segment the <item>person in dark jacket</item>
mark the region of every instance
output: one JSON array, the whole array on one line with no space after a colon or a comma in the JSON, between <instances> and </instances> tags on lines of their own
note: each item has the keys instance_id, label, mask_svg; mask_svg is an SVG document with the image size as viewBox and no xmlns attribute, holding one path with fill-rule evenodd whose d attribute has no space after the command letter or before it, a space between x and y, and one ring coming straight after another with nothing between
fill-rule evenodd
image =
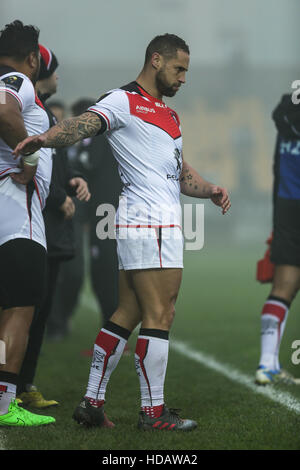
<instances>
[{"instance_id":1,"label":"person in dark jacket","mask_svg":"<svg viewBox=\"0 0 300 470\"><path fill-rule=\"evenodd\" d=\"M49 339L56 340L63 338L68 332L68 324L77 304L84 277L84 242L85 228L88 241L88 263L90 271L91 282L101 313L101 323L105 323L116 309L118 302L118 266L116 246L115 240L107 238L101 241L97 236L96 231L97 224L104 217L96 216L97 207L103 203L112 205L117 209L122 186L116 163L106 138L101 135L93 138L88 138L68 149L68 154L71 164L79 170L88 179L91 192L91 200L86 204L76 208L76 214L74 218L76 245L76 256L71 262L64 265L61 271L51 314L47 326L47 332ZM81 98L72 105L71 109L74 116L79 115L95 102L90 98ZM89 355L90 351L86 351L85 354Z\"/></svg>"},{"instance_id":2,"label":"person in dark jacket","mask_svg":"<svg viewBox=\"0 0 300 470\"><path fill-rule=\"evenodd\" d=\"M51 306L61 262L72 259L75 254L75 246L72 219L75 212L75 207L72 197L76 197L79 201L88 201L90 197L88 186L81 174L70 166L65 149L53 149L53 168L49 194L47 200L46 206L43 212L47 244L47 286L43 304L40 310L36 311L33 323L31 327L27 349L20 374L17 392L19 399L26 405L36 408L43 408L59 404L54 400L46 400L33 384L47 319L51 310ZM55 54L47 48L40 45L41 61L40 75L36 87L38 97L48 114L50 126L55 125L57 120L46 104L46 100L56 92L57 84L56 70L58 63Z\"/></svg>"}]
</instances>

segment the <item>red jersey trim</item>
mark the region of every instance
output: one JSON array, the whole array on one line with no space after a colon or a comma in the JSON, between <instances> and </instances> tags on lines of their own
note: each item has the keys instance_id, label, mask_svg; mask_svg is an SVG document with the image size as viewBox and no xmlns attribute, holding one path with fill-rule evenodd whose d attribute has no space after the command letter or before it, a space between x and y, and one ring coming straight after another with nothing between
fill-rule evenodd
<instances>
[{"instance_id":1,"label":"red jersey trim","mask_svg":"<svg viewBox=\"0 0 300 470\"><path fill-rule=\"evenodd\" d=\"M40 99L39 99L37 95L35 95L35 103L40 107L45 110L45 108L43 104Z\"/></svg>"},{"instance_id":2,"label":"red jersey trim","mask_svg":"<svg viewBox=\"0 0 300 470\"><path fill-rule=\"evenodd\" d=\"M144 225L140 224L136 225L130 224L129 225L123 224L116 224L115 227L118 228L156 228L174 228L176 227L180 229L181 231L181 226L179 225L174 224L168 225Z\"/></svg>"},{"instance_id":3,"label":"red jersey trim","mask_svg":"<svg viewBox=\"0 0 300 470\"><path fill-rule=\"evenodd\" d=\"M3 173L7 172L9 170L13 168L9 168L4 170L0 173L0 176L4 174Z\"/></svg>"},{"instance_id":4,"label":"red jersey trim","mask_svg":"<svg viewBox=\"0 0 300 470\"><path fill-rule=\"evenodd\" d=\"M162 265L161 248L161 241L159 233L159 229L155 228L157 239L158 248L159 254L160 265L161 269L163 267Z\"/></svg>"}]
</instances>

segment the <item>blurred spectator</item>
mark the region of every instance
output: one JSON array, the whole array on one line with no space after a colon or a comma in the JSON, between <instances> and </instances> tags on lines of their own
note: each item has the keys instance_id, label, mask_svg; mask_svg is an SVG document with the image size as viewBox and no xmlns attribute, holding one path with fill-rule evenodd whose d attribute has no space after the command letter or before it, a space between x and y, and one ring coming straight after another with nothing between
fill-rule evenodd
<instances>
[{"instance_id":1,"label":"blurred spectator","mask_svg":"<svg viewBox=\"0 0 300 470\"><path fill-rule=\"evenodd\" d=\"M66 109L65 104L61 101L52 100L48 102L47 105L50 110L55 117L57 121L58 123L66 117Z\"/></svg>"}]
</instances>

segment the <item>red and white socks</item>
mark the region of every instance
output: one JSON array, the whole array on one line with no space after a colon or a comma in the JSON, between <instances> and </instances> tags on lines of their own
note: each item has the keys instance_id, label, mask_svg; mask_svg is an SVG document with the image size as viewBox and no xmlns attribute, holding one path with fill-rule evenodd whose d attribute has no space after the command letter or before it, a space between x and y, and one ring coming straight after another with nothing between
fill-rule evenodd
<instances>
[{"instance_id":1,"label":"red and white socks","mask_svg":"<svg viewBox=\"0 0 300 470\"><path fill-rule=\"evenodd\" d=\"M107 384L112 373L116 367L121 357L126 344L131 333L130 331L110 321L108 321L100 331L95 341L93 357L91 365L89 379L86 394L85 396L93 406L100 407L104 403Z\"/></svg>"},{"instance_id":2,"label":"red and white socks","mask_svg":"<svg viewBox=\"0 0 300 470\"><path fill-rule=\"evenodd\" d=\"M280 370L279 357L279 350L288 314L290 303L281 298L273 296L269 296L263 307L261 319L261 355L259 365L272 370Z\"/></svg>"},{"instance_id":3,"label":"red and white socks","mask_svg":"<svg viewBox=\"0 0 300 470\"><path fill-rule=\"evenodd\" d=\"M136 345L135 358L135 362L136 370L140 380L141 400L141 409L148 415L152 417L159 417L162 413L164 405L164 385L168 359L169 343L169 332L162 330L141 328ZM123 353L124 348L130 335L130 331L117 325L109 320L101 330L96 339L87 390L85 396L94 407L101 407L104 403L107 384Z\"/></svg>"},{"instance_id":4,"label":"red and white socks","mask_svg":"<svg viewBox=\"0 0 300 470\"><path fill-rule=\"evenodd\" d=\"M164 385L168 359L169 343L169 332L162 330L141 328L136 345L135 358L135 362L136 370L140 380L141 402L141 408L149 417L158 417L162 414L164 403Z\"/></svg>"},{"instance_id":5,"label":"red and white socks","mask_svg":"<svg viewBox=\"0 0 300 470\"><path fill-rule=\"evenodd\" d=\"M17 378L18 378L17 374L12 373L4 371L0 371L0 415L3 415L7 413L10 404L16 397Z\"/></svg>"}]
</instances>

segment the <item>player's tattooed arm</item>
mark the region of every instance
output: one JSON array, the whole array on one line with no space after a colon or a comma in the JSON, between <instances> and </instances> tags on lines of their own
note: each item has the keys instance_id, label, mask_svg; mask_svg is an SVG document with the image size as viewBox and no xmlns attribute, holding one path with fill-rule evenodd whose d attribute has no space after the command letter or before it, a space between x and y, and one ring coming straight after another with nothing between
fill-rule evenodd
<instances>
[{"instance_id":1,"label":"player's tattooed arm","mask_svg":"<svg viewBox=\"0 0 300 470\"><path fill-rule=\"evenodd\" d=\"M228 194L225 188L222 188L207 181L199 175L197 171L190 166L185 160L183 160L182 169L180 177L180 181L181 193L188 196L200 198L210 198L215 205L222 207L222 213L225 214L229 209L231 205Z\"/></svg>"},{"instance_id":2,"label":"player's tattooed arm","mask_svg":"<svg viewBox=\"0 0 300 470\"><path fill-rule=\"evenodd\" d=\"M63 147L72 145L78 141L90 137L94 136L101 130L101 121L95 113L89 112L85 112L79 116L64 120L52 127L46 132L42 134L29 137L18 144L13 153L16 157L21 154L34 153L42 147L53 148Z\"/></svg>"},{"instance_id":3,"label":"player's tattooed arm","mask_svg":"<svg viewBox=\"0 0 300 470\"><path fill-rule=\"evenodd\" d=\"M205 180L183 159L182 169L180 177L180 185L182 193L188 196L202 198L210 198L211 196L212 184Z\"/></svg>"},{"instance_id":4,"label":"player's tattooed arm","mask_svg":"<svg viewBox=\"0 0 300 470\"><path fill-rule=\"evenodd\" d=\"M80 116L64 120L59 123L44 134L45 138L45 142L43 143L43 147L54 147L54 148L72 145L78 141L90 137L95 136L99 131L101 127L101 122L98 116L94 113L90 112L86 112L81 115Z\"/></svg>"}]
</instances>

